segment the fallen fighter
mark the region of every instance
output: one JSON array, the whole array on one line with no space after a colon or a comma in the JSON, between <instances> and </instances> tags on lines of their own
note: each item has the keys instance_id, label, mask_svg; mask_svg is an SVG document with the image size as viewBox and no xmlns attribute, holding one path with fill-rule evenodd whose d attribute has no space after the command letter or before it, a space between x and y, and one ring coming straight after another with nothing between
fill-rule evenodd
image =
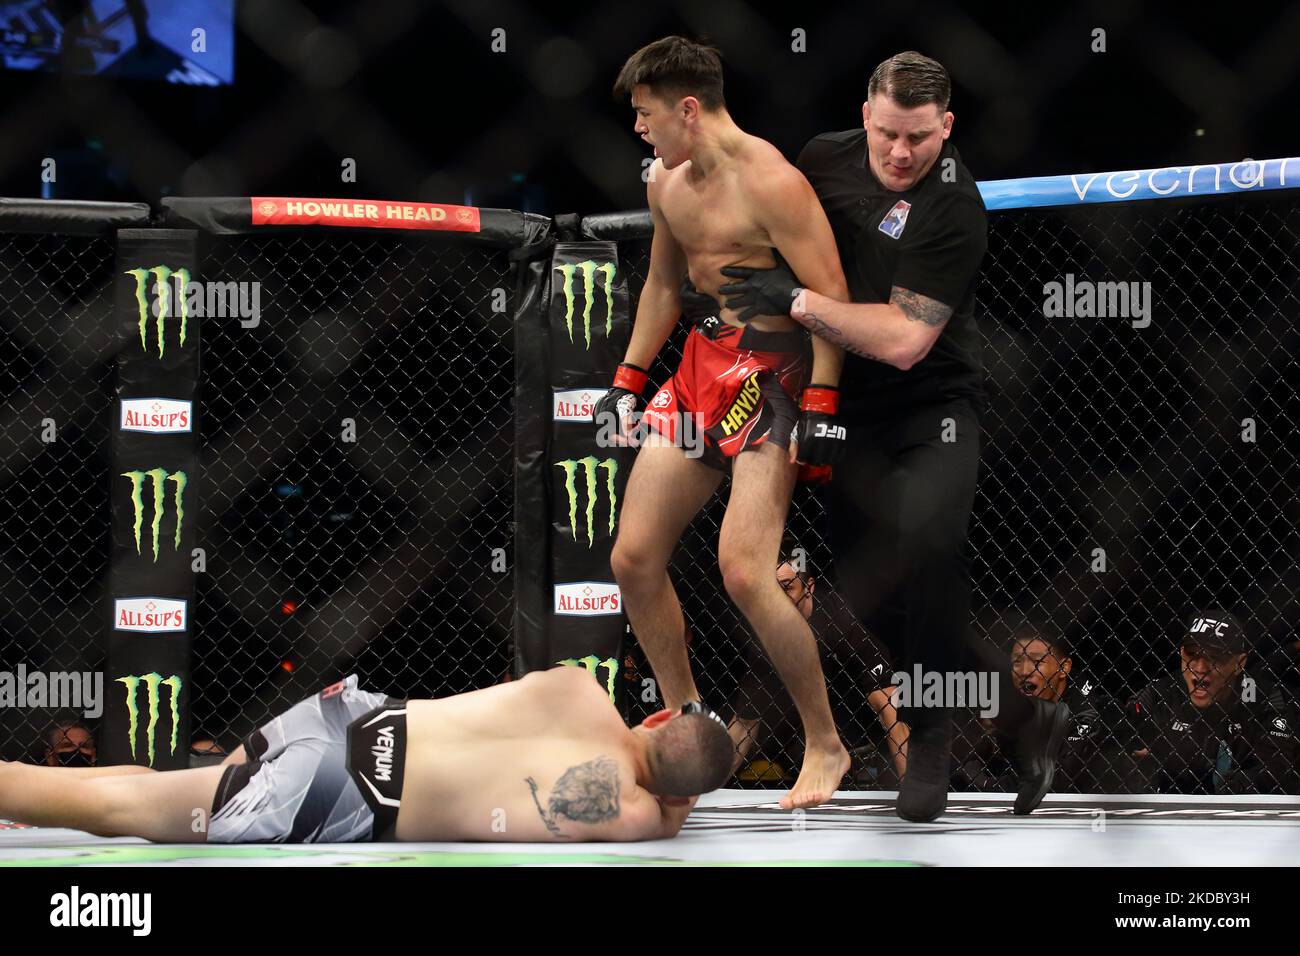
<instances>
[{"instance_id":1,"label":"fallen fighter","mask_svg":"<svg viewBox=\"0 0 1300 956\"><path fill-rule=\"evenodd\" d=\"M490 688L441 699L400 701L358 689L354 675L303 701L250 735L220 766L158 772L145 767L53 768L0 761L0 817L35 826L76 828L101 836L135 836L163 843L290 843L367 841L638 841L673 837L701 794L721 786L729 776L734 750L722 720L689 704L679 712L659 711L631 729L624 724L602 686L583 668L560 667Z\"/></svg>"}]
</instances>

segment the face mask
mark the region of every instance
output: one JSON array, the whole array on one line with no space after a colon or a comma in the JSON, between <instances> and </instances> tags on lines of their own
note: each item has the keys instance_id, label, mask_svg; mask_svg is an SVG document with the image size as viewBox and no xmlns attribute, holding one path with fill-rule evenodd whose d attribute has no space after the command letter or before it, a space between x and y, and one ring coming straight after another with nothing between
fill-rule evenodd
<instances>
[{"instance_id":1,"label":"face mask","mask_svg":"<svg viewBox=\"0 0 1300 956\"><path fill-rule=\"evenodd\" d=\"M94 765L91 757L83 752L79 750L70 752L57 754L57 758L61 766L68 767L81 767L88 768Z\"/></svg>"}]
</instances>

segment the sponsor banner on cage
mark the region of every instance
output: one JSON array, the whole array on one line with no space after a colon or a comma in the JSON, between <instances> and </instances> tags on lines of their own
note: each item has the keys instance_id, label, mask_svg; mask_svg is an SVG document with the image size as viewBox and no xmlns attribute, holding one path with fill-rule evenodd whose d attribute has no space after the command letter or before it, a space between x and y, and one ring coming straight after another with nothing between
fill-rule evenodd
<instances>
[{"instance_id":1,"label":"sponsor banner on cage","mask_svg":"<svg viewBox=\"0 0 1300 956\"><path fill-rule=\"evenodd\" d=\"M594 405L604 396L608 389L604 388L584 388L580 389L557 389L553 391L553 421L560 422L593 424Z\"/></svg>"},{"instance_id":2,"label":"sponsor banner on cage","mask_svg":"<svg viewBox=\"0 0 1300 956\"><path fill-rule=\"evenodd\" d=\"M184 632L188 626L188 602L183 600L153 597L119 598L114 601L114 630L155 634Z\"/></svg>"},{"instance_id":3,"label":"sponsor banner on cage","mask_svg":"<svg viewBox=\"0 0 1300 956\"><path fill-rule=\"evenodd\" d=\"M123 449L111 482L114 555L118 572L119 596L151 589L148 582L183 578L190 571L192 539L196 513L195 461L175 449L138 447L147 442L167 442L169 438L131 435L133 446Z\"/></svg>"},{"instance_id":4,"label":"sponsor banner on cage","mask_svg":"<svg viewBox=\"0 0 1300 956\"><path fill-rule=\"evenodd\" d=\"M552 498L560 503L555 514L554 529L560 536L560 544L576 545L589 551L599 544L603 548L589 563L593 570L609 568L609 548L615 535L620 504L620 492L625 483L625 476L616 457L590 454L585 456L560 458L552 462L557 493ZM567 546L557 557L562 558L572 553Z\"/></svg>"},{"instance_id":5,"label":"sponsor banner on cage","mask_svg":"<svg viewBox=\"0 0 1300 956\"><path fill-rule=\"evenodd\" d=\"M108 673L104 701L105 723L99 736L100 762L107 764L133 764L163 770L188 768L191 736L189 699L191 691L187 652L182 641L142 641L132 635L119 640L113 650L118 660Z\"/></svg>"},{"instance_id":6,"label":"sponsor banner on cage","mask_svg":"<svg viewBox=\"0 0 1300 956\"><path fill-rule=\"evenodd\" d=\"M120 430L156 434L170 434L191 432L193 425L193 407L191 402L165 398L125 398L121 400L119 424Z\"/></svg>"},{"instance_id":7,"label":"sponsor banner on cage","mask_svg":"<svg viewBox=\"0 0 1300 956\"><path fill-rule=\"evenodd\" d=\"M225 325L222 334L246 334L240 326L200 305L199 290L240 276L199 275L198 232L185 229L128 229L119 231L114 307L117 336L117 378L119 402L111 411L113 457L108 473L111 529L106 675L106 706L99 736L102 760L107 764L134 763L166 770L188 766L189 735L184 703L189 683L190 634L195 575L205 570L209 555L196 545L198 469L195 422L199 412L197 393L201 331L205 320Z\"/></svg>"},{"instance_id":8,"label":"sponsor banner on cage","mask_svg":"<svg viewBox=\"0 0 1300 956\"><path fill-rule=\"evenodd\" d=\"M298 226L311 225L340 227L472 232L480 232L480 210L474 207L417 202L283 197L250 197L251 224L255 226Z\"/></svg>"},{"instance_id":9,"label":"sponsor banner on cage","mask_svg":"<svg viewBox=\"0 0 1300 956\"><path fill-rule=\"evenodd\" d=\"M550 277L549 321L552 355L552 386L570 388L593 383L608 388L618 362L623 358L630 335L627 277L621 265L616 242L592 242L558 243L552 257Z\"/></svg>"},{"instance_id":10,"label":"sponsor banner on cage","mask_svg":"<svg viewBox=\"0 0 1300 956\"><path fill-rule=\"evenodd\" d=\"M582 581L554 585L554 614L562 616L575 616L588 617L620 615L622 611L621 595L616 582Z\"/></svg>"},{"instance_id":11,"label":"sponsor banner on cage","mask_svg":"<svg viewBox=\"0 0 1300 956\"><path fill-rule=\"evenodd\" d=\"M1037 177L979 182L978 187L988 210L1132 201L1237 194L1296 187L1300 182L1300 157L1263 160L1244 159L1233 162Z\"/></svg>"},{"instance_id":12,"label":"sponsor banner on cage","mask_svg":"<svg viewBox=\"0 0 1300 956\"><path fill-rule=\"evenodd\" d=\"M118 368L119 394L133 399L162 395L178 401L193 397L198 368L202 309L190 307L198 299L196 232L186 230L146 230L131 229L119 231L114 300L115 320L119 335ZM142 238L157 233L160 240Z\"/></svg>"}]
</instances>

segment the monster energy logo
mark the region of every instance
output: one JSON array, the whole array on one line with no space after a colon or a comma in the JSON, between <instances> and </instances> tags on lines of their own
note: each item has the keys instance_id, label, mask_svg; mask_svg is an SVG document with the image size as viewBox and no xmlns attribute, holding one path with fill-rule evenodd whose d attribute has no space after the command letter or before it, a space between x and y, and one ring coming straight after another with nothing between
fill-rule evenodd
<instances>
[{"instance_id":1,"label":"monster energy logo","mask_svg":"<svg viewBox=\"0 0 1300 956\"><path fill-rule=\"evenodd\" d=\"M170 753L174 755L177 747L180 723L179 708L179 699L182 687L181 679L176 674L165 679L157 673L150 673L142 677L133 675L116 679L126 687L126 703L129 720L129 732L132 760L136 760L136 739L139 720L139 711L137 689L142 682L146 687L149 719L145 734L148 748L148 765L152 767L155 759L155 731L159 721L160 687L167 686L170 690L170 713L172 724L170 743Z\"/></svg>"},{"instance_id":2,"label":"monster energy logo","mask_svg":"<svg viewBox=\"0 0 1300 956\"><path fill-rule=\"evenodd\" d=\"M585 669L598 679L597 671L599 667L603 665L607 671L606 687L611 701L615 699L615 679L618 669L618 661L614 658L607 658L602 660L593 654L582 658L570 658L556 662L563 666L581 667Z\"/></svg>"},{"instance_id":3,"label":"monster energy logo","mask_svg":"<svg viewBox=\"0 0 1300 956\"><path fill-rule=\"evenodd\" d=\"M173 270L166 266L131 269L125 273L135 279L135 298L137 306L139 335L142 347L148 351L147 330L149 312L156 311L156 338L158 357L163 358L165 351L165 341L164 336L166 321L172 314L174 301L176 313L180 320L179 345L184 346L186 338L188 314L187 307L188 288L190 273L185 268ZM152 290L158 297L156 309L151 310L148 298L150 288L149 277L154 279Z\"/></svg>"},{"instance_id":4,"label":"monster energy logo","mask_svg":"<svg viewBox=\"0 0 1300 956\"><path fill-rule=\"evenodd\" d=\"M579 496L576 485L577 472L580 466L584 474L586 495L586 530L589 549L594 543L594 518L598 489L597 468L606 470L606 487L610 501L608 521L608 531L612 537L615 528L617 507L617 497L615 483L618 467L616 460L609 458L601 460L591 456L576 460L568 459L554 463L565 473L565 486L569 508L569 521L573 539L577 541L577 508Z\"/></svg>"},{"instance_id":5,"label":"monster energy logo","mask_svg":"<svg viewBox=\"0 0 1300 956\"><path fill-rule=\"evenodd\" d=\"M173 500L176 512L176 521L174 539L174 550L179 550L183 517L183 498L187 480L186 472L180 471L169 473L164 469L157 468L147 471L129 471L120 475L132 481L131 498L134 516L133 529L137 554L141 554L141 535L144 513L143 491L146 479L150 480L152 493L152 513L151 534L154 562L158 560L160 551L159 538L165 504L164 484L171 480L175 485Z\"/></svg>"},{"instance_id":6,"label":"monster energy logo","mask_svg":"<svg viewBox=\"0 0 1300 956\"><path fill-rule=\"evenodd\" d=\"M575 264L560 265L555 268L564 276L563 291L566 305L565 316L570 343L574 342L573 323L575 302L574 289L574 277L576 272L581 271L583 284L584 305L582 314L586 347L591 348L591 314L595 293L595 277L598 272L604 277L603 284L605 304L605 332L607 337L612 333L613 283L616 267L613 262L597 263L591 259Z\"/></svg>"}]
</instances>

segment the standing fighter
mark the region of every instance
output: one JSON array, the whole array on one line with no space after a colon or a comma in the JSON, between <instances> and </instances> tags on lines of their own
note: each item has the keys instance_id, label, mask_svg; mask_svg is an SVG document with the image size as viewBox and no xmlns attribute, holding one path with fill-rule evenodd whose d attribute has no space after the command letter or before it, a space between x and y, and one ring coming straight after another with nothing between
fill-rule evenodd
<instances>
[{"instance_id":1,"label":"standing fighter","mask_svg":"<svg viewBox=\"0 0 1300 956\"><path fill-rule=\"evenodd\" d=\"M781 309L822 339L846 349L840 408L800 445L800 459L816 464L844 458L828 491L828 517L840 586L867 627L903 654L908 666L942 674L963 670L972 662L999 675L997 729L1018 741L1019 790L1014 811L1029 814L1050 787L1055 760L1068 726L1066 706L1014 693L1006 660L971 639L968 525L977 481L984 375L974 314L976 277L986 248L987 216L977 185L949 140L954 117L947 109L951 82L941 63L908 51L882 62L871 76L860 129L818 135L805 148L797 163L812 184L832 224L852 296L847 303L800 282L800 265L722 270L739 282L720 288L729 306L744 310L741 319ZM898 815L912 821L931 821L946 809L952 736L952 700L945 707L912 708L902 717L911 727L907 769L897 804Z\"/></svg>"},{"instance_id":2,"label":"standing fighter","mask_svg":"<svg viewBox=\"0 0 1300 956\"><path fill-rule=\"evenodd\" d=\"M698 699L685 643L685 620L666 567L684 529L730 471L732 488L719 539L719 562L727 592L754 629L796 704L807 740L803 766L792 792L781 801L787 810L828 800L851 763L835 729L814 636L773 576L796 472L792 432L806 427L833 397L844 355L838 344L813 338L810 386L807 365L809 335L787 316L788 302L743 326L729 309L698 323L687 338L680 367L650 401L642 422L648 431L629 479L611 563L633 628L655 674L669 710ZM623 440L633 435L650 365L681 315L680 289L686 275L701 293L714 297L726 265L771 266L774 248L829 300L848 297L830 226L809 183L772 145L739 129L724 106L721 61L715 49L678 37L667 37L638 50L623 66L614 88L616 97L629 96L637 117L634 130L656 149L646 192L654 224L651 260L628 349L610 390L597 406L595 420L615 423ZM703 439L703 459L689 457L681 446L688 428Z\"/></svg>"}]
</instances>

